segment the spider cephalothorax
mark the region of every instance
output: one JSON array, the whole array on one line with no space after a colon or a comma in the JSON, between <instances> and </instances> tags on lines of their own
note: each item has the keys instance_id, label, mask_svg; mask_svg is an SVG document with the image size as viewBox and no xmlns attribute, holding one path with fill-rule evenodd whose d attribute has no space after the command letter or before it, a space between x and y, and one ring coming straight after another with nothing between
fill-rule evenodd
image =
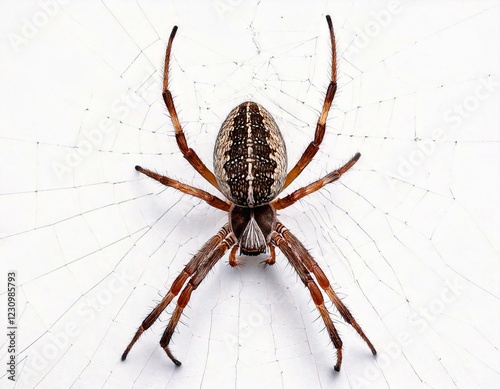
<instances>
[{"instance_id":1,"label":"spider cephalothorax","mask_svg":"<svg viewBox=\"0 0 500 389\"><path fill-rule=\"evenodd\" d=\"M227 202L207 192L137 166L136 170L164 184L201 199L217 209L228 212L228 221L193 257L174 281L165 297L144 320L122 355L123 360L144 331L150 327L174 298L179 295L175 309L160 341L161 346L176 365L182 364L172 355L169 346L170 340L192 293L222 256L230 249L229 264L234 267L239 264L236 258L236 250L240 248L240 254L254 256L269 251L269 256L265 263L271 265L275 263L275 246L281 250L308 289L326 327L330 338L337 351L335 370L339 371L342 360L342 342L325 306L321 288L330 299L346 322L353 326L375 355L375 349L354 318L332 288L328 279L317 263L301 243L277 218L277 211L286 208L307 195L338 179L358 161L360 154L356 153L346 164L322 178L283 197L277 198L284 189L298 176L314 157L324 137L327 117L337 88L336 57L335 41L331 19L327 16L332 52L331 80L326 93L322 111L317 123L314 138L293 168L288 173L285 142L272 116L260 105L254 102L242 103L232 110L222 125L214 148L214 164L215 176L204 164L193 149L189 148L177 115L171 92L168 87L170 54L177 27L173 28L167 47L164 70L163 97L175 129L176 140L180 150L189 163L209 182L225 196Z\"/></svg>"},{"instance_id":2,"label":"spider cephalothorax","mask_svg":"<svg viewBox=\"0 0 500 389\"><path fill-rule=\"evenodd\" d=\"M266 248L269 243L271 234L275 227L276 221L276 211L270 204L254 207L247 207L233 206L229 212L229 224L232 231L238 240L241 254L253 256L266 252Z\"/></svg>"}]
</instances>

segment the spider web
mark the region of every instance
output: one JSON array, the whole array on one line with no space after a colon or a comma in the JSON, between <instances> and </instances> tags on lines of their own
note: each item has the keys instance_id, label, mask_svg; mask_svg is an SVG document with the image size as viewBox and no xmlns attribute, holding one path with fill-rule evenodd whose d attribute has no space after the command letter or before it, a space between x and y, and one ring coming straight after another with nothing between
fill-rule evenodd
<instances>
[{"instance_id":1,"label":"spider web","mask_svg":"<svg viewBox=\"0 0 500 389\"><path fill-rule=\"evenodd\" d=\"M209 2L125 2L109 1L67 2L42 1L2 3L1 124L1 311L5 318L7 271L17 272L17 381L9 382L6 369L8 338L1 338L1 386L19 388L245 388L249 387L428 388L494 388L500 380L499 337L499 155L499 98L499 1L395 2L289 2L216 0ZM157 345L173 307L141 337L124 363L119 358L143 318L163 295L191 255L226 222L225 214L201 202L143 178L133 168L137 163L208 191L216 192L181 158L161 96L162 63L167 39L174 24L180 26L173 49L171 83L177 108L190 144L210 168L215 134L230 109L248 99L260 102L274 115L287 144L291 166L312 138L328 81L330 56L326 15L331 14L337 36L339 86L320 153L287 192L296 189L335 169L359 150L363 156L347 176L279 213L281 219L309 249L380 353L375 359L359 337L328 304L345 346L341 373L334 373L335 353L309 295L280 253L275 266L263 269L253 257L234 270L224 257L194 294L173 339L173 352L184 364L178 369Z\"/></svg>"}]
</instances>

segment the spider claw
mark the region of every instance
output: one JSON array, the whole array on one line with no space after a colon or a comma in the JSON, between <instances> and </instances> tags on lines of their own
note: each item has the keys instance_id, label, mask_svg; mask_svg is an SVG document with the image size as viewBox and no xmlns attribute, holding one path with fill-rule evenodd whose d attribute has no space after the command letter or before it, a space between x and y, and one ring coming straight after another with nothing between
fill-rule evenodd
<instances>
[{"instance_id":1,"label":"spider claw","mask_svg":"<svg viewBox=\"0 0 500 389\"><path fill-rule=\"evenodd\" d=\"M166 352L168 356L176 366L181 366L182 364L181 362L174 357L172 353L168 347L169 346L165 346L164 348L163 346L164 351Z\"/></svg>"},{"instance_id":2,"label":"spider claw","mask_svg":"<svg viewBox=\"0 0 500 389\"><path fill-rule=\"evenodd\" d=\"M175 359L173 361L176 366L181 366L182 364L179 360Z\"/></svg>"},{"instance_id":3,"label":"spider claw","mask_svg":"<svg viewBox=\"0 0 500 389\"><path fill-rule=\"evenodd\" d=\"M340 369L342 361L342 348L337 348L337 362L334 367L334 370L338 372L340 371Z\"/></svg>"},{"instance_id":4,"label":"spider claw","mask_svg":"<svg viewBox=\"0 0 500 389\"><path fill-rule=\"evenodd\" d=\"M272 244L268 244L269 246L270 254L267 259L260 262L260 264L263 264L264 266L265 267L274 265L276 261L276 259L274 247Z\"/></svg>"},{"instance_id":5,"label":"spider claw","mask_svg":"<svg viewBox=\"0 0 500 389\"><path fill-rule=\"evenodd\" d=\"M121 361L125 361L126 358L131 349L135 343L137 341L144 331L144 329L143 325L141 325L135 334L133 338L124 351L121 357Z\"/></svg>"},{"instance_id":6,"label":"spider claw","mask_svg":"<svg viewBox=\"0 0 500 389\"><path fill-rule=\"evenodd\" d=\"M265 260L260 261L260 265L261 264L265 267L271 266L275 264L275 261L271 260L271 258L268 258Z\"/></svg>"}]
</instances>

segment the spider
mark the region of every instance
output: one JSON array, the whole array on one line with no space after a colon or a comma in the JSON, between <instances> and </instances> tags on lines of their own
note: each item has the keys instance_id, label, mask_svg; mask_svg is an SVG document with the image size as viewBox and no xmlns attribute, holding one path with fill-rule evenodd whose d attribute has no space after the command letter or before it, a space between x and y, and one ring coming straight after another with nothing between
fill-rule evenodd
<instances>
[{"instance_id":1,"label":"spider","mask_svg":"<svg viewBox=\"0 0 500 389\"><path fill-rule=\"evenodd\" d=\"M207 192L138 166L136 170L165 185L203 200L211 206L228 213L228 221L192 258L173 282L167 294L143 321L121 357L124 361L137 340L156 320L174 298L180 293L176 306L160 341L160 345L175 365L180 366L181 362L175 358L169 347L173 333L192 294L216 263L229 250L229 264L233 267L238 265L237 249L240 255L255 256L270 251L264 265L275 264L275 246L280 249L309 291L324 323L337 354L334 370L339 371L342 363L342 341L325 306L320 286L333 303L345 321L350 324L367 344L374 356L376 350L350 312L334 291L325 274L300 241L277 219L277 211L284 209L306 196L337 180L358 161L361 153L356 153L346 164L322 178L283 197L277 198L280 193L292 183L310 162L318 151L324 136L327 117L337 89L336 54L335 36L330 16L326 16L332 49L331 78L317 124L314 137L294 167L287 174L287 155L284 140L272 116L260 104L250 101L240 104L231 111L223 123L216 139L214 151L214 174L203 163L194 150L189 147L179 120L168 83L170 58L172 44L178 28L174 26L169 39L166 51L162 95L173 125L178 146L184 157L198 173L223 194L227 200L223 200Z\"/></svg>"}]
</instances>

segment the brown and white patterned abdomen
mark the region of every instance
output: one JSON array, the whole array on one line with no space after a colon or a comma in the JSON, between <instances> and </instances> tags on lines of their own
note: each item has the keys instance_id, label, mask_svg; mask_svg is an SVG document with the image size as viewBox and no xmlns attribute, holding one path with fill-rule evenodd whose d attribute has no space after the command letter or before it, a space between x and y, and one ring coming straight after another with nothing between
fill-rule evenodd
<instances>
[{"instance_id":1,"label":"brown and white patterned abdomen","mask_svg":"<svg viewBox=\"0 0 500 389\"><path fill-rule=\"evenodd\" d=\"M233 109L223 123L216 140L214 152L214 163L215 175L221 191L229 200L240 206L253 207L268 203L278 196L283 186L287 169L287 160L285 143L279 130L272 116L260 105L254 102L245 102Z\"/></svg>"}]
</instances>

